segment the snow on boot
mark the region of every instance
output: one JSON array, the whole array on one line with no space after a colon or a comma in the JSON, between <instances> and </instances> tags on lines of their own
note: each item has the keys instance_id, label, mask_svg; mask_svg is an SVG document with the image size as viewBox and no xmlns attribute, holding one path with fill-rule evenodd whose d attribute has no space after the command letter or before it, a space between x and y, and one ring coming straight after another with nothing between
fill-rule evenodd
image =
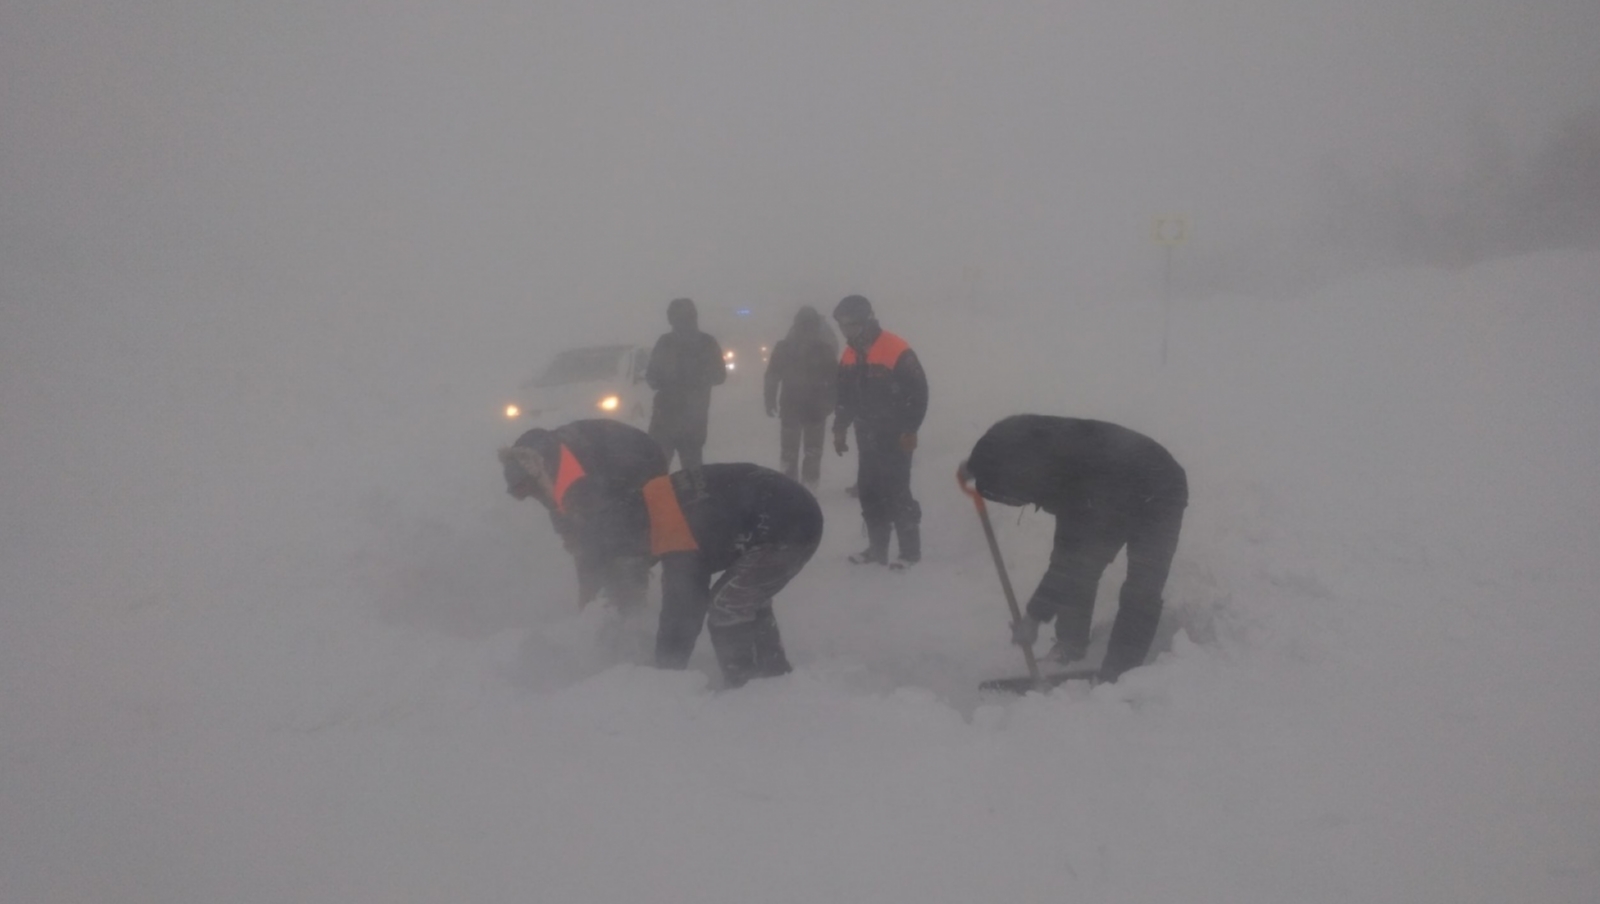
<instances>
[{"instance_id":1,"label":"snow on boot","mask_svg":"<svg viewBox=\"0 0 1600 904\"><path fill-rule=\"evenodd\" d=\"M855 564L873 564L888 565L888 550L892 527L887 523L867 523L865 526L868 539L868 546L866 550L850 557L850 561Z\"/></svg>"},{"instance_id":2,"label":"snow on boot","mask_svg":"<svg viewBox=\"0 0 1600 904\"><path fill-rule=\"evenodd\" d=\"M873 549L869 548L858 553L850 555L847 559L854 564L873 564L888 565L887 551Z\"/></svg>"},{"instance_id":3,"label":"snow on boot","mask_svg":"<svg viewBox=\"0 0 1600 904\"><path fill-rule=\"evenodd\" d=\"M1085 645L1066 641L1058 638L1049 651L1042 659L1048 661L1060 664L1068 664L1079 661L1085 658L1087 651Z\"/></svg>"},{"instance_id":4,"label":"snow on boot","mask_svg":"<svg viewBox=\"0 0 1600 904\"><path fill-rule=\"evenodd\" d=\"M769 610L754 621L724 628L713 628L708 631L727 689L741 687L751 679L786 674L792 670L783 650L773 614Z\"/></svg>"}]
</instances>

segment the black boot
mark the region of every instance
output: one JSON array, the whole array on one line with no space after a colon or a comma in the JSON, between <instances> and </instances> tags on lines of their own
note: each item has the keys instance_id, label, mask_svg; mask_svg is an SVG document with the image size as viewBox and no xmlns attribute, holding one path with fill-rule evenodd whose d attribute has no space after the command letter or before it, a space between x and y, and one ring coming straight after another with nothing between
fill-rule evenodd
<instances>
[{"instance_id":1,"label":"black boot","mask_svg":"<svg viewBox=\"0 0 1600 904\"><path fill-rule=\"evenodd\" d=\"M888 548L890 536L892 529L889 523L878 524L868 523L867 528L869 544L867 549L860 553L850 556L850 562L858 564L888 564Z\"/></svg>"},{"instance_id":2,"label":"black boot","mask_svg":"<svg viewBox=\"0 0 1600 904\"><path fill-rule=\"evenodd\" d=\"M787 674L793 670L783 648L774 612L769 608L756 619L754 641L756 676L761 677L774 677Z\"/></svg>"},{"instance_id":3,"label":"black boot","mask_svg":"<svg viewBox=\"0 0 1600 904\"><path fill-rule=\"evenodd\" d=\"M727 688L738 688L754 678L771 677L786 674L792 670L784 652L774 615L768 610L754 621L725 628L712 628L709 633Z\"/></svg>"},{"instance_id":4,"label":"black boot","mask_svg":"<svg viewBox=\"0 0 1600 904\"><path fill-rule=\"evenodd\" d=\"M899 558L893 565L898 568L904 568L921 560L920 525L916 523L902 523L896 526L896 532L898 539Z\"/></svg>"}]
</instances>

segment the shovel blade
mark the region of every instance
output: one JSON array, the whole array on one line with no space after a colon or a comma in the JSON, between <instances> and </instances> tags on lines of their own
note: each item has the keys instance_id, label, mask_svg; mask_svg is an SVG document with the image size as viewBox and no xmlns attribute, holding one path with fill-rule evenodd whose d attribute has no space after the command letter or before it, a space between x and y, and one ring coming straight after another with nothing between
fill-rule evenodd
<instances>
[{"instance_id":1,"label":"shovel blade","mask_svg":"<svg viewBox=\"0 0 1600 904\"><path fill-rule=\"evenodd\" d=\"M987 680L980 684L980 690L1024 694L1030 691L1039 691L1043 692L1067 682L1077 680L1092 681L1096 679L1099 670L1093 668L1077 668L1040 676L1037 680L1027 676Z\"/></svg>"}]
</instances>

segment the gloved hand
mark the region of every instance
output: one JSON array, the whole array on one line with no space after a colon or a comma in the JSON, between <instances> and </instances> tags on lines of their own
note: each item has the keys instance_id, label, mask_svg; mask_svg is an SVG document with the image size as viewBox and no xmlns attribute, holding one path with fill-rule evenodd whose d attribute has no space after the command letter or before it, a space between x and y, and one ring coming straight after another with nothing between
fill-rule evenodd
<instances>
[{"instance_id":1,"label":"gloved hand","mask_svg":"<svg viewBox=\"0 0 1600 904\"><path fill-rule=\"evenodd\" d=\"M847 431L835 430L833 434L833 446L837 455L842 456L848 451Z\"/></svg>"},{"instance_id":2,"label":"gloved hand","mask_svg":"<svg viewBox=\"0 0 1600 904\"><path fill-rule=\"evenodd\" d=\"M899 438L899 445L903 452L910 453L917 448L918 441L918 437L915 432L902 434Z\"/></svg>"},{"instance_id":3,"label":"gloved hand","mask_svg":"<svg viewBox=\"0 0 1600 904\"><path fill-rule=\"evenodd\" d=\"M1031 649L1037 641L1040 625L1039 621L1028 615L1024 615L1021 620L1012 623L1012 642L1016 645Z\"/></svg>"}]
</instances>

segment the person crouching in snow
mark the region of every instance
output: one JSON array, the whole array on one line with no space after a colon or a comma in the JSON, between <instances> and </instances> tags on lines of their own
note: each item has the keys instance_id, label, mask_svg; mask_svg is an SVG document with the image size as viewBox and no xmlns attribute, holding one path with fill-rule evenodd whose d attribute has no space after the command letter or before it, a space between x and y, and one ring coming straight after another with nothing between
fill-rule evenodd
<instances>
[{"instance_id":1,"label":"person crouching in snow","mask_svg":"<svg viewBox=\"0 0 1600 904\"><path fill-rule=\"evenodd\" d=\"M975 445L962 474L985 499L1012 506L1035 505L1056 516L1055 536L1048 569L1028 603L1022 620L1013 625L1014 643L1032 648L1041 624L1055 619L1056 645L1049 656L1064 663L1080 659L1086 654L1096 593L1103 571L1123 546L1127 547L1127 573L1104 660L1099 670L1100 680L1115 681L1121 674L1142 664L1154 639L1163 606L1162 594L1176 547L1188 497L1186 473L1162 445L1130 429L1102 421L1024 414L1006 418L993 425Z\"/></svg>"},{"instance_id":2,"label":"person crouching in snow","mask_svg":"<svg viewBox=\"0 0 1600 904\"><path fill-rule=\"evenodd\" d=\"M577 567L580 609L603 592L620 613L642 610L648 587L649 559L643 555L602 558L582 548L570 511L576 504L591 510L640 487L652 478L667 474L667 461L659 445L646 432L610 419L584 419L550 430L535 428L523 433L512 446L498 450L509 494L518 499L537 498L549 511L551 520Z\"/></svg>"},{"instance_id":3,"label":"person crouching in snow","mask_svg":"<svg viewBox=\"0 0 1600 904\"><path fill-rule=\"evenodd\" d=\"M583 541L604 557L647 554L661 561L663 598L655 654L658 668L685 669L703 626L707 629L726 687L739 687L754 678L782 675L791 671L781 640L772 605L774 596L806 565L819 545L823 524L822 512L810 491L775 471L749 463L708 464L650 480L625 503L573 509Z\"/></svg>"}]
</instances>

